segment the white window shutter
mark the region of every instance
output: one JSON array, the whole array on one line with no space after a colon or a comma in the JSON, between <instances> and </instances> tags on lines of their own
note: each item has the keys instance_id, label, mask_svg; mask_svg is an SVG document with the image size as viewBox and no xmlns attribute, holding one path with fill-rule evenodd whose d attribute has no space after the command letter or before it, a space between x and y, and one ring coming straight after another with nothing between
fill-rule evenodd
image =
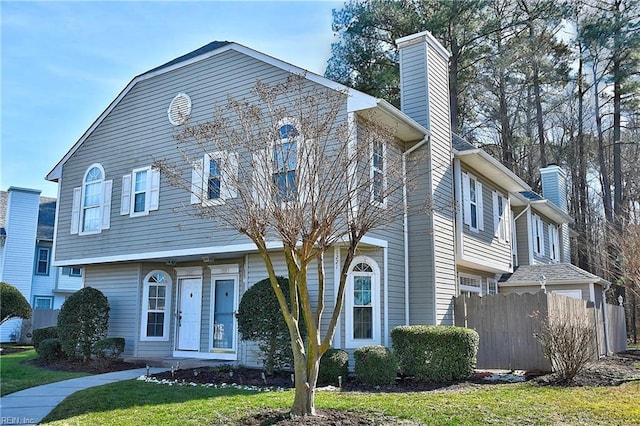
<instances>
[{"instance_id":1,"label":"white window shutter","mask_svg":"<svg viewBox=\"0 0 640 426\"><path fill-rule=\"evenodd\" d=\"M120 215L127 215L130 213L131 197L131 186L132 178L131 174L127 174L122 177L122 185L121 204Z\"/></svg>"},{"instance_id":2,"label":"white window shutter","mask_svg":"<svg viewBox=\"0 0 640 426\"><path fill-rule=\"evenodd\" d=\"M224 157L221 173L221 198L224 199L237 198L237 193L238 165L238 153L232 152Z\"/></svg>"},{"instance_id":3,"label":"white window shutter","mask_svg":"<svg viewBox=\"0 0 640 426\"><path fill-rule=\"evenodd\" d=\"M111 201L113 180L103 181L103 190L101 216L101 229L109 229L110 227Z\"/></svg>"},{"instance_id":4,"label":"white window shutter","mask_svg":"<svg viewBox=\"0 0 640 426\"><path fill-rule=\"evenodd\" d=\"M78 234L79 230L80 215L80 211L82 191L82 187L74 188L73 195L72 208L71 225L70 234Z\"/></svg>"},{"instance_id":5,"label":"white window shutter","mask_svg":"<svg viewBox=\"0 0 640 426\"><path fill-rule=\"evenodd\" d=\"M476 180L476 189L477 211L478 216L477 220L478 224L478 228L480 231L484 230L484 217L483 210L484 212L483 197L483 187L480 182Z\"/></svg>"},{"instance_id":6,"label":"white window shutter","mask_svg":"<svg viewBox=\"0 0 640 426\"><path fill-rule=\"evenodd\" d=\"M270 189L273 186L271 172L272 156L273 154L267 149L263 149L253 153L252 159L253 175L252 188L253 186L253 202L261 208L265 207L267 200L271 198L271 193Z\"/></svg>"},{"instance_id":7,"label":"white window shutter","mask_svg":"<svg viewBox=\"0 0 640 426\"><path fill-rule=\"evenodd\" d=\"M545 255L544 233L544 225L543 221L539 218L538 219L538 223L540 239L541 244L540 249L540 255L543 256Z\"/></svg>"},{"instance_id":8,"label":"white window shutter","mask_svg":"<svg viewBox=\"0 0 640 426\"><path fill-rule=\"evenodd\" d=\"M470 193L470 183L469 176L466 172L462 174L463 187L463 191L464 217L464 223L467 225L471 225L471 216Z\"/></svg>"},{"instance_id":9,"label":"white window shutter","mask_svg":"<svg viewBox=\"0 0 640 426\"><path fill-rule=\"evenodd\" d=\"M499 228L500 226L499 201L499 196L496 191L492 191L493 219L494 219L493 224L494 222L494 236L499 238L500 234Z\"/></svg>"},{"instance_id":10,"label":"white window shutter","mask_svg":"<svg viewBox=\"0 0 640 426\"><path fill-rule=\"evenodd\" d=\"M193 165L191 187L191 204L198 204L202 202L203 184L203 159L198 160L200 161L195 161Z\"/></svg>"},{"instance_id":11,"label":"white window shutter","mask_svg":"<svg viewBox=\"0 0 640 426\"><path fill-rule=\"evenodd\" d=\"M507 242L511 241L511 218L510 201L508 197L505 197L504 200L503 213L505 226L504 224L505 234L505 239Z\"/></svg>"},{"instance_id":12,"label":"white window shutter","mask_svg":"<svg viewBox=\"0 0 640 426\"><path fill-rule=\"evenodd\" d=\"M151 169L150 172L150 187L149 185L150 190L149 195L149 211L158 210L159 206L159 200L160 178L160 170Z\"/></svg>"}]
</instances>

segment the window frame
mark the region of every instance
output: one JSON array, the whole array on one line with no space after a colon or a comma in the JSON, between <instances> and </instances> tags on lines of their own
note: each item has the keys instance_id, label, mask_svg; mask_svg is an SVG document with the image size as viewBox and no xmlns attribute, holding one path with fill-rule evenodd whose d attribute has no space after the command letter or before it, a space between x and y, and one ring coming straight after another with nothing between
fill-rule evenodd
<instances>
[{"instance_id":1,"label":"window frame","mask_svg":"<svg viewBox=\"0 0 640 426\"><path fill-rule=\"evenodd\" d=\"M370 142L369 146L370 150L370 201L381 207L386 207L387 203L387 198L386 194L387 190L387 175L386 171L387 159L387 142L385 141L375 140ZM381 193L379 198L375 191L378 187L376 178L376 174L379 174L381 178L380 187L381 185ZM380 158L383 167L379 167L376 158ZM376 151L379 145L381 152Z\"/></svg>"},{"instance_id":2,"label":"window frame","mask_svg":"<svg viewBox=\"0 0 640 426\"><path fill-rule=\"evenodd\" d=\"M464 293L475 293L482 297L483 294L483 280L482 276L465 273L458 273L458 294L461 295ZM463 284L463 279L472 280L477 280L478 286Z\"/></svg>"},{"instance_id":3,"label":"window frame","mask_svg":"<svg viewBox=\"0 0 640 426\"><path fill-rule=\"evenodd\" d=\"M147 216L152 211L158 210L159 204L160 171L150 166L147 166L133 169L131 173L127 174L122 177L122 186L120 215L127 215L133 217ZM137 176L142 173L146 173L145 186L144 190L137 190L136 186ZM140 211L135 211L137 194L144 194L144 209Z\"/></svg>"},{"instance_id":4,"label":"window frame","mask_svg":"<svg viewBox=\"0 0 640 426\"><path fill-rule=\"evenodd\" d=\"M143 282L143 287L141 303L141 308L140 341L168 341L170 332L169 328L170 326L172 290L172 276L163 270L153 270L146 275ZM149 309L149 291L151 286L165 286L165 304L163 310L155 309L153 310ZM147 336L147 330L149 313L164 313L163 324L163 336ZM151 278L159 274L161 274L166 282L152 282Z\"/></svg>"},{"instance_id":5,"label":"window frame","mask_svg":"<svg viewBox=\"0 0 640 426\"><path fill-rule=\"evenodd\" d=\"M99 163L94 163L86 169L83 179L81 190L80 208L79 227L79 234L82 235L96 234L102 232L102 221L104 198L104 193L105 174L104 169ZM85 230L86 221L85 212L90 209L97 209L98 213L98 217L97 219L98 225L96 229ZM85 205L87 193L87 187L90 185L95 185L98 189L97 193L98 199L98 203L89 207ZM98 169L101 177L97 180L87 181L88 176L93 169Z\"/></svg>"},{"instance_id":6,"label":"window frame","mask_svg":"<svg viewBox=\"0 0 640 426\"><path fill-rule=\"evenodd\" d=\"M532 249L535 256L540 257L545 257L544 231L544 224L540 216L536 214L532 214Z\"/></svg>"},{"instance_id":7,"label":"window frame","mask_svg":"<svg viewBox=\"0 0 640 426\"><path fill-rule=\"evenodd\" d=\"M376 344L380 344L381 334L380 313L381 297L380 292L381 280L380 270L376 261L367 256L356 256L350 264L345 291L345 348L356 348L367 345ZM353 335L355 330L353 309L358 306L354 304L354 276L367 276L371 277L371 298L372 320L372 338L354 338ZM371 268L371 272L358 271L354 271L355 266L363 263L366 264Z\"/></svg>"},{"instance_id":8,"label":"window frame","mask_svg":"<svg viewBox=\"0 0 640 426\"><path fill-rule=\"evenodd\" d=\"M200 160L194 162L192 171L191 188L191 204L198 204L207 207L225 204L229 200L237 197L236 181L238 173L238 156L237 152L219 151L205 153ZM209 185L211 161L219 160L220 178L219 198L209 198Z\"/></svg>"},{"instance_id":9,"label":"window frame","mask_svg":"<svg viewBox=\"0 0 640 426\"><path fill-rule=\"evenodd\" d=\"M33 309L53 309L54 303L54 298L51 296L43 296L36 295L34 298L33 305ZM38 307L38 301L41 300L47 300L48 302L49 307L45 308Z\"/></svg>"},{"instance_id":10,"label":"window frame","mask_svg":"<svg viewBox=\"0 0 640 426\"><path fill-rule=\"evenodd\" d=\"M299 178L300 156L302 145L300 142L304 139L301 136L300 127L294 119L288 118L279 121L277 127L278 137L271 146L271 164L270 177L274 192L273 196L276 202L284 205L297 200L300 194L299 189ZM296 132L293 136L283 136L282 129L289 126ZM294 168L290 167L292 158L290 157L292 152L295 152L294 164ZM286 143L289 147L285 157L282 147ZM279 166L278 152L282 154L282 167ZM285 176L284 181L280 179L282 174ZM291 183L291 188L287 188L287 183ZM295 151L290 150L292 143ZM280 184L284 182L284 191ZM276 181L276 175L278 175L278 181Z\"/></svg>"},{"instance_id":11,"label":"window frame","mask_svg":"<svg viewBox=\"0 0 640 426\"><path fill-rule=\"evenodd\" d=\"M463 188L463 208L464 224L466 224L471 232L478 233L484 230L484 216L483 185L476 176L468 172L462 172ZM474 182L473 187L473 193L475 196L475 200L471 199L472 182ZM475 216L476 225L473 227L473 220ZM473 212L472 206L475 206L475 215Z\"/></svg>"},{"instance_id":12,"label":"window frame","mask_svg":"<svg viewBox=\"0 0 640 426\"><path fill-rule=\"evenodd\" d=\"M50 272L51 248L45 247L37 246L36 251L35 267L34 274L40 276L49 276ZM45 264L45 271L41 272L39 268L41 260L40 257L41 252L46 252L46 260L44 260Z\"/></svg>"},{"instance_id":13,"label":"window frame","mask_svg":"<svg viewBox=\"0 0 640 426\"><path fill-rule=\"evenodd\" d=\"M558 226L550 224L548 225L549 241L549 257L551 262L556 263L560 262L560 250L559 235L559 231Z\"/></svg>"},{"instance_id":14,"label":"window frame","mask_svg":"<svg viewBox=\"0 0 640 426\"><path fill-rule=\"evenodd\" d=\"M509 198L503 194L493 190L493 204L494 212L493 210L494 222L494 237L496 237L500 243L508 243L510 240L511 221L509 220L510 214L510 205ZM502 213L499 212L502 207Z\"/></svg>"}]
</instances>

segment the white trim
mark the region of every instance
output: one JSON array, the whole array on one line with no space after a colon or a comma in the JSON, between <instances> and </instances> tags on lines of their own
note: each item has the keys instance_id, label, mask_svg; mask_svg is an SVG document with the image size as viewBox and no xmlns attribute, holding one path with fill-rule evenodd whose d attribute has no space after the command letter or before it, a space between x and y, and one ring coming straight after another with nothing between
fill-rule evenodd
<instances>
[{"instance_id":1,"label":"white trim","mask_svg":"<svg viewBox=\"0 0 640 426\"><path fill-rule=\"evenodd\" d=\"M172 283L171 274L159 269L157 269L148 273L143 280L142 285L143 288L141 302L140 334L139 341L169 341L170 332L169 327L170 327L171 307ZM148 315L148 307L147 303L149 295L149 285L154 285L159 286L163 285L166 287L165 292L165 304L164 313L163 336L147 336L146 334ZM148 281L155 273L162 273L167 281L166 283L152 283Z\"/></svg>"},{"instance_id":2,"label":"white trim","mask_svg":"<svg viewBox=\"0 0 640 426\"><path fill-rule=\"evenodd\" d=\"M339 246L335 246L333 259L334 263L334 296L338 295L340 277L342 268L341 261L341 255ZM340 318L343 314L341 313L338 318L336 325L334 334L333 343L334 348L341 348L341 331Z\"/></svg>"},{"instance_id":3,"label":"white trim","mask_svg":"<svg viewBox=\"0 0 640 426\"><path fill-rule=\"evenodd\" d=\"M381 277L379 268L376 262L371 258L367 256L355 256L349 267L349 271L345 291L345 348L357 348L366 345L380 344L380 318L380 281ZM351 337L353 334L353 278L354 274L353 269L358 263L367 263L372 269L372 273L360 272L358 274L371 274L371 294L372 298L371 302L372 316L372 338L368 339L355 339Z\"/></svg>"},{"instance_id":4,"label":"white trim","mask_svg":"<svg viewBox=\"0 0 640 426\"><path fill-rule=\"evenodd\" d=\"M237 354L214 353L210 353L198 351L173 350L172 356L177 358L182 357L192 359L198 359L226 360L233 361L237 360Z\"/></svg>"},{"instance_id":5,"label":"white trim","mask_svg":"<svg viewBox=\"0 0 640 426\"><path fill-rule=\"evenodd\" d=\"M201 278L203 275L203 267L199 266L192 266L188 267L176 267L174 268L176 275L178 279L185 278Z\"/></svg>"},{"instance_id":6,"label":"white trim","mask_svg":"<svg viewBox=\"0 0 640 426\"><path fill-rule=\"evenodd\" d=\"M527 249L529 256L529 260L528 264L531 265L535 264L534 260L533 237L532 226L533 221L531 208L526 208L527 217L526 215L527 221L526 226L527 230L528 240Z\"/></svg>"},{"instance_id":7,"label":"white trim","mask_svg":"<svg viewBox=\"0 0 640 426\"><path fill-rule=\"evenodd\" d=\"M150 199L151 193L151 166L144 167L133 169L131 173L130 190L129 201L130 199L129 216L134 217L145 216L149 214ZM146 177L145 187L144 191L138 191L145 194L144 209L138 212L135 211L136 180L136 175L145 171L145 179Z\"/></svg>"},{"instance_id":8,"label":"white trim","mask_svg":"<svg viewBox=\"0 0 640 426\"><path fill-rule=\"evenodd\" d=\"M233 314L232 341L232 349L217 349L213 347L214 337L214 322L215 294L214 283L218 280L233 280L234 284L234 294L233 307L234 313L237 312L239 300L239 267L236 263L235 265L229 265L229 270L235 270L235 273L216 273L214 267L210 266L212 272L211 276L210 289L209 324L209 351L226 360L237 360L238 354L239 341L237 319Z\"/></svg>"},{"instance_id":9,"label":"white trim","mask_svg":"<svg viewBox=\"0 0 640 426\"><path fill-rule=\"evenodd\" d=\"M414 43L424 42L426 44L431 46L441 54L444 58L448 60L451 55L451 53L434 37L430 31L425 30L425 31L418 33L413 34L399 38L395 40L396 45L400 48L402 48L401 44L407 44L411 45Z\"/></svg>"},{"instance_id":10,"label":"white trim","mask_svg":"<svg viewBox=\"0 0 640 426\"><path fill-rule=\"evenodd\" d=\"M186 256L194 256L206 254L234 253L253 252L258 252L254 243L246 243L244 244L239 244L219 246L209 246L196 248L137 253L133 254L119 255L61 260L53 263L55 267L74 265L83 265L126 261L143 260L172 258ZM361 243L383 248L388 246L388 241L376 238L366 236L361 239ZM283 245L281 241L267 241L266 246L267 250L273 250L282 249ZM183 268L174 268L177 270Z\"/></svg>"},{"instance_id":11,"label":"white trim","mask_svg":"<svg viewBox=\"0 0 640 426\"><path fill-rule=\"evenodd\" d=\"M82 179L80 190L78 226L78 235L88 235L101 233L104 228L105 230L104 223L103 215L105 212L105 202L106 190L105 186L107 182L105 172L103 166L98 163L93 163L86 169ZM98 168L102 176L99 181L90 182L92 183L99 184L100 200L97 206L93 206L93 208L98 208L99 212L98 222L98 229L89 231L84 231L84 219L85 205L84 201L86 196L85 191L87 183L86 181L87 175L93 168ZM76 191L76 187L74 190L74 200L75 202Z\"/></svg>"},{"instance_id":12,"label":"white trim","mask_svg":"<svg viewBox=\"0 0 640 426\"><path fill-rule=\"evenodd\" d=\"M479 295L483 295L483 285L482 280L483 282L482 276L459 272L458 274L457 283L458 295L464 291L469 292L476 293ZM479 280L479 287L473 286L461 285L461 278L465 278L473 280Z\"/></svg>"},{"instance_id":13,"label":"white trim","mask_svg":"<svg viewBox=\"0 0 640 426\"><path fill-rule=\"evenodd\" d=\"M456 263L461 266L466 266L475 269L480 269L492 272L505 273L513 272L513 268L510 255L508 261L501 263L485 258L481 258L470 256L464 253L463 253L456 259Z\"/></svg>"},{"instance_id":14,"label":"white trim","mask_svg":"<svg viewBox=\"0 0 640 426\"><path fill-rule=\"evenodd\" d=\"M382 168L374 166L374 158L376 142L372 141L369 144L370 154L369 158L370 162L370 177L370 203L374 204L385 209L387 205L387 198L386 194L387 188L387 145L386 141L378 141L381 146ZM382 175L381 189L382 193L382 200L377 200L375 193L375 175L376 171Z\"/></svg>"},{"instance_id":15,"label":"white trim","mask_svg":"<svg viewBox=\"0 0 640 426\"><path fill-rule=\"evenodd\" d=\"M594 302L595 304L595 286L593 282L591 282L590 284L589 282L589 287L590 301Z\"/></svg>"},{"instance_id":16,"label":"white trim","mask_svg":"<svg viewBox=\"0 0 640 426\"><path fill-rule=\"evenodd\" d=\"M192 108L192 101L190 96L186 93L180 92L171 101L167 111L168 121L174 126L178 126L185 123L188 119L191 114ZM183 114L183 116L179 116L177 120L172 117L173 113L174 106L179 107L176 103L179 99L183 99L186 103L185 107L187 111L175 111L179 114Z\"/></svg>"},{"instance_id":17,"label":"white trim","mask_svg":"<svg viewBox=\"0 0 640 426\"><path fill-rule=\"evenodd\" d=\"M388 347L389 345L389 305L388 301L389 299L388 276L388 248L384 247L383 250L383 269L384 267L383 276L383 307L384 323L383 327L384 331L383 344Z\"/></svg>"}]
</instances>

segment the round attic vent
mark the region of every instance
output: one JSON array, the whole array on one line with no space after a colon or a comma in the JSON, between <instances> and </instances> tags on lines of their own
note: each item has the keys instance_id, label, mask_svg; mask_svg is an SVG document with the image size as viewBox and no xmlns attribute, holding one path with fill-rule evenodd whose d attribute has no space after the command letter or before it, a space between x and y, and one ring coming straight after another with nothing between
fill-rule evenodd
<instances>
[{"instance_id":1,"label":"round attic vent","mask_svg":"<svg viewBox=\"0 0 640 426\"><path fill-rule=\"evenodd\" d=\"M174 97L170 104L169 108L167 112L170 123L175 126L182 124L188 119L191 113L192 103L190 97L184 93L180 93Z\"/></svg>"}]
</instances>

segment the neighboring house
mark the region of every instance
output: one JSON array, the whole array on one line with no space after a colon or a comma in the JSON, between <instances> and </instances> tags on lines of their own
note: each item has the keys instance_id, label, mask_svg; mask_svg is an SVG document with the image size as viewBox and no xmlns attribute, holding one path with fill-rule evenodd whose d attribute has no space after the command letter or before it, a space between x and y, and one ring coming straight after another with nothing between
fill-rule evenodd
<instances>
[{"instance_id":1,"label":"neighboring house","mask_svg":"<svg viewBox=\"0 0 640 426\"><path fill-rule=\"evenodd\" d=\"M126 338L125 356L148 358L185 357L236 361L247 365L259 362L251 345L239 341L234 314L244 290L266 276L266 269L253 244L246 237L225 229L215 229L208 220L178 212L183 205L203 203L213 209L236 195L232 188L217 187L204 195L204 201L170 185L152 166L153 158L166 157L169 162L181 162L173 136L182 116L197 122L206 120L216 103L225 101L228 95L249 97L257 79L280 83L291 73L304 74L308 87L319 85L345 92L343 119L355 130L362 121L378 119L396 130L397 145L380 148L384 155L401 156L409 152L423 152L428 173L406 192L407 206L431 204L432 209L410 209L403 220L373 231L363 239L348 275L344 309L334 340L334 346L350 350L368 344L390 345L390 329L403 324L453 324L452 297L462 292L490 293L516 287L502 276L529 265L568 260L568 216L562 208L542 199L533 199L530 187L489 155L452 135L450 125L448 81L448 52L427 32L400 39L402 112L387 103L233 42L214 42L134 78L49 173L47 179L58 183L59 214L56 225L54 266L83 266L84 285L100 289L110 300L110 335ZM326 263L326 306L332 306L344 251L336 245ZM218 162L205 157L210 176L236 172L235 162L242 161L230 146ZM286 266L277 243L272 244L277 273L286 275ZM366 297L356 297L355 282L365 283ZM194 172L193 188L203 188L202 176ZM285 122L280 131L285 139L291 130ZM309 271L309 282L314 283L315 271ZM548 273L548 287L556 276Z\"/></svg>"},{"instance_id":2,"label":"neighboring house","mask_svg":"<svg viewBox=\"0 0 640 426\"><path fill-rule=\"evenodd\" d=\"M82 268L77 266L60 268L51 266L52 258L56 202L54 198L40 197L40 190L11 187L6 191L0 191L0 281L11 284L19 290L34 309L59 309L68 295L82 288ZM22 320L11 320L0 326L0 342L15 341L20 334Z\"/></svg>"}]
</instances>

